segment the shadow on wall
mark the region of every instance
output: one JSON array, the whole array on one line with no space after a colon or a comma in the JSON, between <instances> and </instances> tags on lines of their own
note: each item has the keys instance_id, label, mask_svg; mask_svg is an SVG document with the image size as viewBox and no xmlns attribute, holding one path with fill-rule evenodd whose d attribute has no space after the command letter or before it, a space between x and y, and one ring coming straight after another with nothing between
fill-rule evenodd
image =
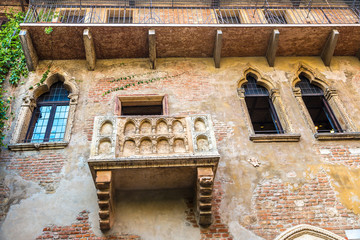
<instances>
[{"instance_id":1,"label":"shadow on wall","mask_svg":"<svg viewBox=\"0 0 360 240\"><path fill-rule=\"evenodd\" d=\"M116 192L115 215L115 222L108 234L122 233L125 232L135 234L140 236L145 240L174 239L174 235L178 239L200 239L200 232L199 228L195 228L190 224L186 224L186 209L187 211L186 201L193 198L193 190L159 190L137 191L120 191Z\"/></svg>"}]
</instances>

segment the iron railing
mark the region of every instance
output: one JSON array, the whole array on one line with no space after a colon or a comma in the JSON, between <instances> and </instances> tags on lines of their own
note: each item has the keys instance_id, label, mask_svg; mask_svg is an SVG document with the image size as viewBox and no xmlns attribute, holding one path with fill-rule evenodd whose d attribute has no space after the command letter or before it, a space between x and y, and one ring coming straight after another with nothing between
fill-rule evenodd
<instances>
[{"instance_id":1,"label":"iron railing","mask_svg":"<svg viewBox=\"0 0 360 240\"><path fill-rule=\"evenodd\" d=\"M31 0L29 9L25 19L25 23L40 23L44 22L63 23L90 23L125 24L129 23L136 24L251 24L358 24L360 20L360 0L304 0L280 0L276 1L272 0L213 0L209 1L205 0L147 0L38 0Z\"/></svg>"}]
</instances>

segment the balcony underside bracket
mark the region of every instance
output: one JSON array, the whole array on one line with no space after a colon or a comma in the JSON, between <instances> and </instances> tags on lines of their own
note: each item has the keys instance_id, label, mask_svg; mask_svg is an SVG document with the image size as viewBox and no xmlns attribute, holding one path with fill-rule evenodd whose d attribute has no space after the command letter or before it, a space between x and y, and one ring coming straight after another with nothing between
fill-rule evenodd
<instances>
[{"instance_id":1,"label":"balcony underside bracket","mask_svg":"<svg viewBox=\"0 0 360 240\"><path fill-rule=\"evenodd\" d=\"M97 171L96 174L96 184L98 200L99 207L100 229L103 231L109 230L112 226L114 222L114 209L113 198L114 194L113 192L114 190L112 180L113 179L112 175L112 171Z\"/></svg>"},{"instance_id":2,"label":"balcony underside bracket","mask_svg":"<svg viewBox=\"0 0 360 240\"><path fill-rule=\"evenodd\" d=\"M156 69L156 39L155 30L149 30L148 33L149 48L149 52L150 68L152 69Z\"/></svg>"},{"instance_id":3,"label":"balcony underside bracket","mask_svg":"<svg viewBox=\"0 0 360 240\"><path fill-rule=\"evenodd\" d=\"M221 30L217 30L216 35L214 51L214 58L215 66L216 68L220 68L221 53L222 43L222 32Z\"/></svg>"},{"instance_id":4,"label":"balcony underside bracket","mask_svg":"<svg viewBox=\"0 0 360 240\"><path fill-rule=\"evenodd\" d=\"M38 57L36 51L34 47L29 33L28 30L21 30L19 34L20 39L23 51L25 56L26 62L27 67L29 71L35 71L38 63Z\"/></svg>"},{"instance_id":5,"label":"balcony underside bracket","mask_svg":"<svg viewBox=\"0 0 360 240\"><path fill-rule=\"evenodd\" d=\"M270 37L269 43L266 55L267 60L270 67L274 67L275 60L276 54L278 48L279 38L280 33L279 30L274 29Z\"/></svg>"},{"instance_id":6,"label":"balcony underside bracket","mask_svg":"<svg viewBox=\"0 0 360 240\"><path fill-rule=\"evenodd\" d=\"M87 62L88 69L89 71L93 71L95 69L96 59L95 49L94 45L94 41L90 32L89 29L84 29L83 34L83 38L85 49L86 58Z\"/></svg>"},{"instance_id":7,"label":"balcony underside bracket","mask_svg":"<svg viewBox=\"0 0 360 240\"><path fill-rule=\"evenodd\" d=\"M326 66L330 66L331 60L334 54L335 49L337 42L339 34L339 31L335 30L332 30L328 37L328 38L324 46L321 54L321 58Z\"/></svg>"},{"instance_id":8,"label":"balcony underside bracket","mask_svg":"<svg viewBox=\"0 0 360 240\"><path fill-rule=\"evenodd\" d=\"M200 167L198 168L197 169L197 188L196 186L197 191L196 195L197 199L196 201L197 207L197 212L199 225L206 227L212 224L212 195L213 189L214 173L211 167Z\"/></svg>"}]
</instances>

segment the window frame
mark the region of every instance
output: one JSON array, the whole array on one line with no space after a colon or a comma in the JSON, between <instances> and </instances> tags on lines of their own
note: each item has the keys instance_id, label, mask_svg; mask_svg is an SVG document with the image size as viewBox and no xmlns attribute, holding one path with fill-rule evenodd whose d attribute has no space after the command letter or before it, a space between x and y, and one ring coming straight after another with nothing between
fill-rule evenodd
<instances>
[{"instance_id":1,"label":"window frame","mask_svg":"<svg viewBox=\"0 0 360 240\"><path fill-rule=\"evenodd\" d=\"M294 133L292 127L286 114L285 113L284 106L281 99L279 89L271 82L260 75L259 71L251 67L245 70L241 78L238 82L237 86L238 86L237 90L240 101L242 113L245 117L246 125L248 126L249 134L250 134L249 139L254 142L296 142L300 140L301 135L297 133ZM251 74L255 79L258 85L266 88L269 93L269 99L272 103L274 110L276 113L283 130L283 132L278 134L273 134L269 133L265 134L261 134L255 133L245 99L245 90L241 87L248 82L247 77L248 74Z\"/></svg>"},{"instance_id":2,"label":"window frame","mask_svg":"<svg viewBox=\"0 0 360 240\"><path fill-rule=\"evenodd\" d=\"M338 96L337 90L333 89L328 82L325 81L326 77L318 72L316 72L305 66L301 65L296 73L296 77L292 80L292 86L293 94L299 105L303 116L305 121L317 140L335 140L360 139L360 133L356 131L355 125L354 125L346 112L344 107ZM339 124L342 131L341 132L327 133L319 133L316 129L313 121L305 103L303 99L300 87L295 87L301 80L299 76L302 74L308 79L310 83L320 88L323 92L324 99L327 101L328 105Z\"/></svg>"},{"instance_id":3,"label":"window frame","mask_svg":"<svg viewBox=\"0 0 360 240\"><path fill-rule=\"evenodd\" d=\"M135 106L138 102L139 106L150 106L145 103L147 102L154 102L161 103L162 105L162 114L158 116L165 116L169 115L168 102L168 96L167 94L163 95L153 94L140 94L138 95L119 95L116 97L114 113L115 115L122 116L122 105L126 105L131 104ZM131 115L127 115L125 116L129 116Z\"/></svg>"},{"instance_id":4,"label":"window frame","mask_svg":"<svg viewBox=\"0 0 360 240\"><path fill-rule=\"evenodd\" d=\"M24 142L28 143L33 142L33 132L38 120L36 117L36 113L37 109L39 109L44 106L49 106L51 107L48 121L46 125L46 129L42 143L43 142L53 142L55 141L51 141L50 137L52 128L54 123L56 111L58 107L63 106L69 106L69 101L50 101L48 102L37 102L36 106L37 105L32 114L32 118L31 118L28 130L25 137ZM69 113L69 109L67 112L67 117Z\"/></svg>"},{"instance_id":5,"label":"window frame","mask_svg":"<svg viewBox=\"0 0 360 240\"><path fill-rule=\"evenodd\" d=\"M37 86L32 90L29 91L24 98L18 115L15 124L14 130L8 148L13 151L26 150L53 149L65 148L68 144L70 140L71 136L71 132L75 116L75 112L76 108L78 102L79 90L74 78L70 78L66 75L62 75L58 73L56 73L47 78L44 84ZM66 127L63 140L62 141L46 142L24 142L26 137L33 114L34 109L38 106L36 100L43 94L49 91L51 86L55 83L60 81L63 82L64 87L69 91L68 99L70 99L69 104L69 109L67 119Z\"/></svg>"}]
</instances>

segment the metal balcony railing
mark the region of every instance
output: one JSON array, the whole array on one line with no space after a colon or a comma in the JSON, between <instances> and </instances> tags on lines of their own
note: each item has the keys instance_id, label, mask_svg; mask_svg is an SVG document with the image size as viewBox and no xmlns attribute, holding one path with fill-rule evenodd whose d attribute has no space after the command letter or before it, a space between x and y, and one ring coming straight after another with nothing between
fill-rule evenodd
<instances>
[{"instance_id":1,"label":"metal balcony railing","mask_svg":"<svg viewBox=\"0 0 360 240\"><path fill-rule=\"evenodd\" d=\"M282 0L278 1L270 0L213 0L209 1L205 0L155 0L149 1L139 0L31 0L29 9L25 19L25 23L58 23L77 24L81 23L104 24L358 24L360 20L360 1L356 0Z\"/></svg>"}]
</instances>

